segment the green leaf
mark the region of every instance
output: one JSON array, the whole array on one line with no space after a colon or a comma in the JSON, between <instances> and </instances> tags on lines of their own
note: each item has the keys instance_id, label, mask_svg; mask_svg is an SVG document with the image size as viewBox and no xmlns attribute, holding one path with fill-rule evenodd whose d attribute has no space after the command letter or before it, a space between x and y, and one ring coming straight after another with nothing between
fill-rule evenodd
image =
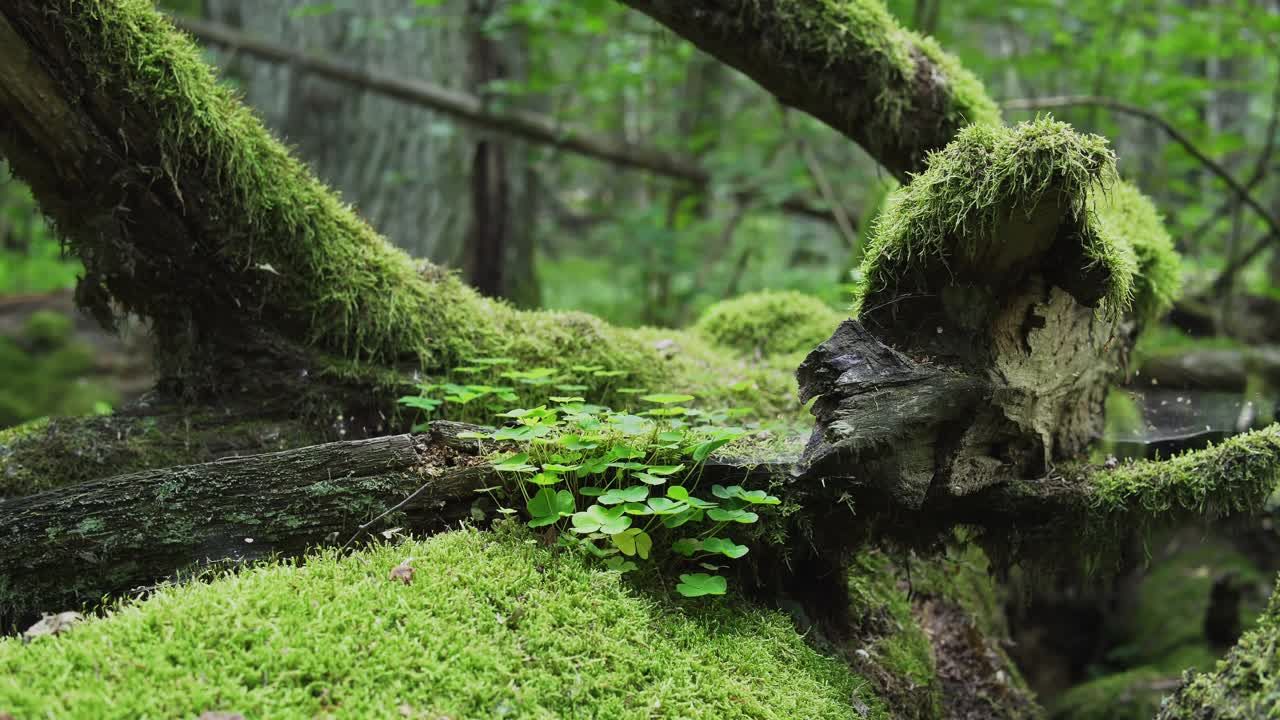
<instances>
[{"instance_id":1,"label":"green leaf","mask_svg":"<svg viewBox=\"0 0 1280 720\"><path fill-rule=\"evenodd\" d=\"M492 436L489 434L470 431L465 431L457 434L456 437L460 439L488 439Z\"/></svg>"},{"instance_id":2,"label":"green leaf","mask_svg":"<svg viewBox=\"0 0 1280 720\"><path fill-rule=\"evenodd\" d=\"M702 573L694 574L683 574L679 576L681 581L676 588L677 592L686 597L697 597L707 595L724 595L727 588L727 580L721 576Z\"/></svg>"},{"instance_id":3,"label":"green leaf","mask_svg":"<svg viewBox=\"0 0 1280 720\"><path fill-rule=\"evenodd\" d=\"M606 508L600 505L593 505L585 511L574 513L572 517L575 532L586 534L594 532L603 532L607 534L618 534L632 525L632 518L624 514L623 508Z\"/></svg>"},{"instance_id":4,"label":"green leaf","mask_svg":"<svg viewBox=\"0 0 1280 720\"><path fill-rule=\"evenodd\" d=\"M399 398L398 403L405 406L430 412L433 411L442 404L442 400L418 396L407 396Z\"/></svg>"},{"instance_id":5,"label":"green leaf","mask_svg":"<svg viewBox=\"0 0 1280 720\"><path fill-rule=\"evenodd\" d=\"M605 566L608 570L624 573L637 569L637 565L633 562L617 556L605 559Z\"/></svg>"},{"instance_id":6,"label":"green leaf","mask_svg":"<svg viewBox=\"0 0 1280 720\"><path fill-rule=\"evenodd\" d=\"M739 558L747 554L749 549L745 546L736 544L730 539L714 537L703 540L702 545L703 549L709 552L718 553L734 559Z\"/></svg>"},{"instance_id":7,"label":"green leaf","mask_svg":"<svg viewBox=\"0 0 1280 720\"><path fill-rule=\"evenodd\" d=\"M707 516L712 520L718 522L736 522L746 524L754 523L759 519L756 513L743 510L729 510L721 508L715 508L707 511Z\"/></svg>"},{"instance_id":8,"label":"green leaf","mask_svg":"<svg viewBox=\"0 0 1280 720\"><path fill-rule=\"evenodd\" d=\"M624 556L633 556L638 555L643 559L647 559L652 542L648 534L637 528L632 528L625 531L611 535L611 539L614 545Z\"/></svg>"},{"instance_id":9,"label":"green leaf","mask_svg":"<svg viewBox=\"0 0 1280 720\"><path fill-rule=\"evenodd\" d=\"M637 503L642 503L648 498L649 492L649 488L644 485L638 485L625 488L617 488L609 490L599 498L598 502L607 505L613 505L632 502Z\"/></svg>"},{"instance_id":10,"label":"green leaf","mask_svg":"<svg viewBox=\"0 0 1280 720\"><path fill-rule=\"evenodd\" d=\"M542 464L542 469L547 472L559 474L576 471L581 466L576 464L572 465L566 465L555 463Z\"/></svg>"},{"instance_id":11,"label":"green leaf","mask_svg":"<svg viewBox=\"0 0 1280 720\"><path fill-rule=\"evenodd\" d=\"M687 500L690 496L686 487L676 485L678 486L668 486L666 493L667 497L677 500Z\"/></svg>"},{"instance_id":12,"label":"green leaf","mask_svg":"<svg viewBox=\"0 0 1280 720\"><path fill-rule=\"evenodd\" d=\"M567 434L560 437L559 442L562 446L569 450L576 451L581 451L598 448L600 444L593 439L588 439L576 434Z\"/></svg>"},{"instance_id":13,"label":"green leaf","mask_svg":"<svg viewBox=\"0 0 1280 720\"><path fill-rule=\"evenodd\" d=\"M584 496L592 497L601 495L605 492L604 488L592 486L584 486L579 488L578 493Z\"/></svg>"},{"instance_id":14,"label":"green leaf","mask_svg":"<svg viewBox=\"0 0 1280 720\"><path fill-rule=\"evenodd\" d=\"M698 552L702 548L702 544L700 540L693 538L682 538L672 543L672 550L687 557L691 557Z\"/></svg>"},{"instance_id":15,"label":"green leaf","mask_svg":"<svg viewBox=\"0 0 1280 720\"><path fill-rule=\"evenodd\" d=\"M536 472L537 468L527 462L529 458L528 453L521 453L508 457L493 465L494 469L500 472L512 472L519 473Z\"/></svg>"},{"instance_id":16,"label":"green leaf","mask_svg":"<svg viewBox=\"0 0 1280 720\"><path fill-rule=\"evenodd\" d=\"M548 400L558 403L581 403L585 402L584 397L572 396L550 396Z\"/></svg>"},{"instance_id":17,"label":"green leaf","mask_svg":"<svg viewBox=\"0 0 1280 720\"><path fill-rule=\"evenodd\" d=\"M686 394L651 394L642 396L641 395L640 399L647 402L666 405L687 402L694 400L694 396Z\"/></svg>"},{"instance_id":18,"label":"green leaf","mask_svg":"<svg viewBox=\"0 0 1280 720\"><path fill-rule=\"evenodd\" d=\"M666 478L655 476L645 472L635 472L635 477L645 483L651 485L660 485L666 483Z\"/></svg>"},{"instance_id":19,"label":"green leaf","mask_svg":"<svg viewBox=\"0 0 1280 720\"><path fill-rule=\"evenodd\" d=\"M677 465L653 466L648 467L647 472L653 475L668 476L677 473L686 467L682 464Z\"/></svg>"},{"instance_id":20,"label":"green leaf","mask_svg":"<svg viewBox=\"0 0 1280 720\"><path fill-rule=\"evenodd\" d=\"M572 515L575 509L575 503L573 495L567 490L556 491L549 488L542 488L527 501L527 509L533 518L541 518L550 517L557 519L562 516Z\"/></svg>"},{"instance_id":21,"label":"green leaf","mask_svg":"<svg viewBox=\"0 0 1280 720\"><path fill-rule=\"evenodd\" d=\"M554 473L540 472L527 479L528 481L539 486L546 486L553 485L561 481L561 477Z\"/></svg>"},{"instance_id":22,"label":"green leaf","mask_svg":"<svg viewBox=\"0 0 1280 720\"><path fill-rule=\"evenodd\" d=\"M648 498L647 504L653 514L659 515L674 514L682 511L688 506L684 503L665 498L660 497Z\"/></svg>"}]
</instances>

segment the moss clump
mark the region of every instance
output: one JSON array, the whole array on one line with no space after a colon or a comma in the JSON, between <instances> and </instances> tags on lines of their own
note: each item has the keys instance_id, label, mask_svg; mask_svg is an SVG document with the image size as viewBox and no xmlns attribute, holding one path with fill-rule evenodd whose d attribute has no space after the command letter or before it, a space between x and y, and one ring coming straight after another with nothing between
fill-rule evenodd
<instances>
[{"instance_id":1,"label":"moss clump","mask_svg":"<svg viewBox=\"0 0 1280 720\"><path fill-rule=\"evenodd\" d=\"M1073 270L1096 277L1104 307L1114 315L1134 309L1146 319L1167 308L1178 288L1177 258L1151 204L1133 188L1116 180L1114 155L1102 137L1077 133L1064 123L1044 118L1010 127L975 126L963 129L949 146L930 155L928 169L895 193L875 224L862 270L864 281L854 303L859 313L903 294L936 291L938 282L991 282L992 271L1050 262L1046 257L1064 251L1053 246L1059 238L1068 238L1079 266Z\"/></svg>"},{"instance_id":2,"label":"moss clump","mask_svg":"<svg viewBox=\"0 0 1280 720\"><path fill-rule=\"evenodd\" d=\"M1161 460L1132 462L1111 470L1093 473L1089 479L1089 501L1093 511L1110 523L1122 523L1134 516L1172 520L1181 517L1218 517L1261 509L1280 481L1280 424L1230 438L1218 445Z\"/></svg>"},{"instance_id":3,"label":"moss clump","mask_svg":"<svg viewBox=\"0 0 1280 720\"><path fill-rule=\"evenodd\" d=\"M749 353L756 352L766 355L810 350L830 336L844 317L817 298L794 291L762 291L715 303L701 317L695 327L696 332L718 344Z\"/></svg>"},{"instance_id":4,"label":"moss clump","mask_svg":"<svg viewBox=\"0 0 1280 720\"><path fill-rule=\"evenodd\" d=\"M1157 716L1158 720L1200 720L1206 718L1217 720L1240 720L1280 717L1280 644L1276 641L1280 633L1280 590L1273 591L1268 607L1254 629L1245 633L1235 647L1213 670L1188 677L1184 685L1166 700Z\"/></svg>"},{"instance_id":5,"label":"moss clump","mask_svg":"<svg viewBox=\"0 0 1280 720\"><path fill-rule=\"evenodd\" d=\"M1101 236L1107 238L1106 243L1114 247L1121 247L1127 243L1132 246L1137 260L1137 272L1134 278L1131 308L1135 316L1146 323L1152 322L1171 308L1181 289L1181 260L1154 204L1133 185L1125 182L1117 182L1108 186L1094 206L1092 227Z\"/></svg>"},{"instance_id":6,"label":"moss clump","mask_svg":"<svg viewBox=\"0 0 1280 720\"><path fill-rule=\"evenodd\" d=\"M309 557L303 565L273 564L209 583L162 589L147 601L121 608L106 619L89 621L65 635L24 644L12 639L0 641L0 710L21 717L191 717L214 709L251 717L308 718L334 713L345 716L564 718L887 718L880 702L846 666L810 650L786 617L729 600L681 604L681 612L629 591L621 579L580 557L546 549L522 533L462 531L395 546L381 546L341 560L332 552ZM391 569L407 559L416 570L411 586L387 579Z\"/></svg>"}]
</instances>

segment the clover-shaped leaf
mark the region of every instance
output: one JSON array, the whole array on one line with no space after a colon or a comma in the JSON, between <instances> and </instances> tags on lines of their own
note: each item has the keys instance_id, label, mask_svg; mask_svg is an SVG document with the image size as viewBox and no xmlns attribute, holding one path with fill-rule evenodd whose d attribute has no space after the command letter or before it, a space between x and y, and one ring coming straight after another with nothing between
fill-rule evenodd
<instances>
[{"instance_id":1,"label":"clover-shaped leaf","mask_svg":"<svg viewBox=\"0 0 1280 720\"><path fill-rule=\"evenodd\" d=\"M617 556L605 559L605 566L608 570L624 573L637 569L637 565L633 562Z\"/></svg>"},{"instance_id":2,"label":"clover-shaped leaf","mask_svg":"<svg viewBox=\"0 0 1280 720\"><path fill-rule=\"evenodd\" d=\"M731 539L712 537L702 541L702 548L708 552L719 553L733 559L739 558L747 554L749 549L745 546L734 543Z\"/></svg>"},{"instance_id":3,"label":"clover-shaped leaf","mask_svg":"<svg viewBox=\"0 0 1280 720\"><path fill-rule=\"evenodd\" d=\"M583 486L578 489L580 495L593 497L602 495L606 492L604 488L593 486Z\"/></svg>"},{"instance_id":4,"label":"clover-shaped leaf","mask_svg":"<svg viewBox=\"0 0 1280 720\"><path fill-rule=\"evenodd\" d=\"M704 573L696 573L694 574L683 574L679 577L681 581L676 588L677 592L686 597L697 597L707 595L724 595L727 588L727 582L723 576L711 575Z\"/></svg>"},{"instance_id":5,"label":"clover-shaped leaf","mask_svg":"<svg viewBox=\"0 0 1280 720\"><path fill-rule=\"evenodd\" d=\"M603 532L610 535L618 533L629 528L633 519L625 514L623 508L607 508L600 505L593 505L585 511L576 513L571 517L575 532L582 534L587 534L595 532Z\"/></svg>"},{"instance_id":6,"label":"clover-shaped leaf","mask_svg":"<svg viewBox=\"0 0 1280 720\"><path fill-rule=\"evenodd\" d=\"M690 496L687 488L680 486L671 486L667 488L666 493L668 497L677 500L687 500Z\"/></svg>"},{"instance_id":7,"label":"clover-shaped leaf","mask_svg":"<svg viewBox=\"0 0 1280 720\"><path fill-rule=\"evenodd\" d=\"M610 537L614 545L626 556L638 555L642 559L648 559L652 545L652 538L645 532L637 528L632 528L620 533L614 534Z\"/></svg>"},{"instance_id":8,"label":"clover-shaped leaf","mask_svg":"<svg viewBox=\"0 0 1280 720\"><path fill-rule=\"evenodd\" d=\"M622 503L638 503L643 502L648 498L649 492L649 488L644 485L638 485L625 488L617 488L611 489L599 497L598 502L607 505L614 505Z\"/></svg>"},{"instance_id":9,"label":"clover-shaped leaf","mask_svg":"<svg viewBox=\"0 0 1280 720\"><path fill-rule=\"evenodd\" d=\"M554 473L540 472L527 479L528 481L537 485L544 486L553 485L561 481L561 477Z\"/></svg>"},{"instance_id":10,"label":"clover-shaped leaf","mask_svg":"<svg viewBox=\"0 0 1280 720\"><path fill-rule=\"evenodd\" d=\"M704 511L700 509L691 507L679 512L663 516L663 525L668 528L674 528L679 527L687 523L699 521L703 519Z\"/></svg>"},{"instance_id":11,"label":"clover-shaped leaf","mask_svg":"<svg viewBox=\"0 0 1280 720\"><path fill-rule=\"evenodd\" d=\"M415 396L408 396L399 398L399 404L429 412L432 411L442 404L442 401L430 398Z\"/></svg>"},{"instance_id":12,"label":"clover-shaped leaf","mask_svg":"<svg viewBox=\"0 0 1280 720\"><path fill-rule=\"evenodd\" d=\"M682 538L672 543L672 549L676 552L687 557L691 557L702 549L702 542L694 538Z\"/></svg>"},{"instance_id":13,"label":"clover-shaped leaf","mask_svg":"<svg viewBox=\"0 0 1280 720\"><path fill-rule=\"evenodd\" d=\"M559 438L560 445L570 451L583 451L600 447L595 438L586 437L576 434L566 434Z\"/></svg>"},{"instance_id":14,"label":"clover-shaped leaf","mask_svg":"<svg viewBox=\"0 0 1280 720\"><path fill-rule=\"evenodd\" d=\"M667 478L653 475L646 472L636 472L634 477L649 485L660 485L666 483Z\"/></svg>"},{"instance_id":15,"label":"clover-shaped leaf","mask_svg":"<svg viewBox=\"0 0 1280 720\"><path fill-rule=\"evenodd\" d=\"M554 523L562 517L572 515L575 509L575 503L573 495L567 490L554 491L550 488L543 488L528 500L527 508L533 519L529 523L529 527L540 527Z\"/></svg>"},{"instance_id":16,"label":"clover-shaped leaf","mask_svg":"<svg viewBox=\"0 0 1280 720\"><path fill-rule=\"evenodd\" d=\"M647 504L653 514L658 515L663 515L674 514L682 511L688 507L686 503L661 497L648 498Z\"/></svg>"},{"instance_id":17,"label":"clover-shaped leaf","mask_svg":"<svg viewBox=\"0 0 1280 720\"><path fill-rule=\"evenodd\" d=\"M567 465L555 463L542 464L543 471L558 474L575 471L581 466L577 465Z\"/></svg>"},{"instance_id":18,"label":"clover-shaped leaf","mask_svg":"<svg viewBox=\"0 0 1280 720\"><path fill-rule=\"evenodd\" d=\"M494 469L500 472L514 472L521 473L536 472L537 468L535 466L528 464L529 457L527 453L520 453L504 459L498 463L494 464Z\"/></svg>"},{"instance_id":19,"label":"clover-shaped leaf","mask_svg":"<svg viewBox=\"0 0 1280 720\"><path fill-rule=\"evenodd\" d=\"M754 523L759 519L756 513L739 509L733 509L715 508L707 510L707 516L712 520L718 522L736 522L746 524Z\"/></svg>"}]
</instances>

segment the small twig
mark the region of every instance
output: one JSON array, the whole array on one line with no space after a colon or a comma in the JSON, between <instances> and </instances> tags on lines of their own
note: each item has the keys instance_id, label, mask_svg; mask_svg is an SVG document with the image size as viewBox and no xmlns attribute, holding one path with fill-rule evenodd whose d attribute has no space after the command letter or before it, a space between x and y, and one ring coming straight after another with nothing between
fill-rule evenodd
<instances>
[{"instance_id":1,"label":"small twig","mask_svg":"<svg viewBox=\"0 0 1280 720\"><path fill-rule=\"evenodd\" d=\"M367 522L358 526L357 530L339 549L339 551L345 550L355 542L363 534L371 527L390 514L402 508L420 495L433 485L435 481L431 481L421 486L399 503L383 512L374 518Z\"/></svg>"}]
</instances>

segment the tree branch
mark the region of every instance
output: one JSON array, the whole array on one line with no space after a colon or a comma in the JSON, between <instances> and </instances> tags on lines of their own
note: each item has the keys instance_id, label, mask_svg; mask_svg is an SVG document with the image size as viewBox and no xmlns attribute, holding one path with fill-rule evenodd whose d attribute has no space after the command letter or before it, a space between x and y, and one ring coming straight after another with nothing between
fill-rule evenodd
<instances>
[{"instance_id":1,"label":"tree branch","mask_svg":"<svg viewBox=\"0 0 1280 720\"><path fill-rule=\"evenodd\" d=\"M520 109L497 110L483 98L423 81L308 54L281 44L257 38L219 23L174 15L174 25L204 42L219 45L265 60L287 64L314 75L392 97L404 102L428 108L475 126L627 168L645 171L676 180L705 185L713 181L712 172L703 167L657 149L595 134L545 115ZM779 207L788 213L832 223L839 222L833 212L816 206L803 198L794 197L782 200Z\"/></svg>"},{"instance_id":2,"label":"tree branch","mask_svg":"<svg viewBox=\"0 0 1280 720\"><path fill-rule=\"evenodd\" d=\"M748 75L785 104L808 113L856 141L901 181L922 169L928 152L944 146L962 126L972 123L999 123L999 110L982 89L980 82L929 40L901 27L879 2L796 2L792 0L621 0L626 4L652 17L707 52Z\"/></svg>"},{"instance_id":3,"label":"tree branch","mask_svg":"<svg viewBox=\"0 0 1280 720\"><path fill-rule=\"evenodd\" d=\"M1010 110L1035 110L1059 107L1090 106L1100 107L1142 118L1158 126L1172 139L1180 145L1199 162L1228 185L1241 202L1250 207L1270 228L1271 236L1280 236L1280 221L1269 211L1222 165L1208 156L1183 133L1158 114L1144 108L1108 97L1090 96L1057 96L1044 98L1011 100L1002 104L1004 108Z\"/></svg>"}]
</instances>

